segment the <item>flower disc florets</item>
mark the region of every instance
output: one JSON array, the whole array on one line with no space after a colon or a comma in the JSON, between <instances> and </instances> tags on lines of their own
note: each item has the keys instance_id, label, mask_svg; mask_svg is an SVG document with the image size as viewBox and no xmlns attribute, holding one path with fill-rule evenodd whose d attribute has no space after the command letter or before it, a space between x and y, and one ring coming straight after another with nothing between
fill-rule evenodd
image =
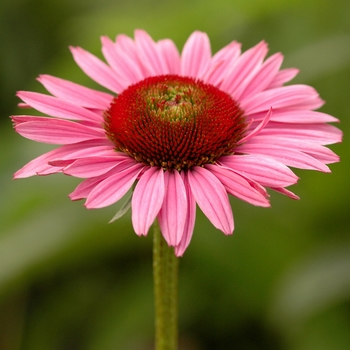
<instances>
[{"instance_id":1,"label":"flower disc florets","mask_svg":"<svg viewBox=\"0 0 350 350\"><path fill-rule=\"evenodd\" d=\"M191 78L174 75L164 75L147 78L134 85L130 86L114 99L109 108L105 113L105 129L109 138L114 142L116 151L121 151L129 155L139 162L153 166L162 166L165 170L174 169L179 171L203 164L214 163L220 156L232 154L236 144L242 138L247 126L243 113L238 104L226 93L213 86Z\"/></svg>"}]
</instances>

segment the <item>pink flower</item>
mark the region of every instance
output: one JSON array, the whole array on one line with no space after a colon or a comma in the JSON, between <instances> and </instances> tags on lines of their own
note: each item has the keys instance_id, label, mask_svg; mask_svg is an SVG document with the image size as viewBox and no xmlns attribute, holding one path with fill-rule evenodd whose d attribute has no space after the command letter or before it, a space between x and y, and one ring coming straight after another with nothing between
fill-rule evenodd
<instances>
[{"instance_id":1,"label":"pink flower","mask_svg":"<svg viewBox=\"0 0 350 350\"><path fill-rule=\"evenodd\" d=\"M152 223L158 218L162 233L168 244L175 247L175 254L181 257L190 242L194 227L197 204L215 227L227 234L232 234L234 226L228 193L256 206L269 207L267 187L295 199L299 198L285 188L297 182L298 178L289 167L330 172L326 164L339 161L337 155L323 145L340 142L342 135L339 129L325 123L338 121L333 116L314 111L324 103L312 87L305 85L282 86L296 76L298 69L280 69L283 59L279 52L264 60L269 49L264 41L241 54L241 44L234 41L212 56L208 35L197 31L189 37L180 55L172 40L167 39L156 42L144 31L136 30L134 40L124 35L118 35L115 42L102 36L102 51L107 64L80 47L71 48L75 61L88 76L104 87L110 90L112 94L93 90L53 76L41 75L38 79L51 95L22 91L17 94L23 101L22 107L31 107L51 117L13 116L15 130L21 135L32 140L61 146L33 160L17 172L13 177L18 178L62 172L85 180L69 195L72 200L86 199L86 208L101 208L117 202L134 186L131 203L133 228L138 235L146 235Z\"/></svg>"}]
</instances>

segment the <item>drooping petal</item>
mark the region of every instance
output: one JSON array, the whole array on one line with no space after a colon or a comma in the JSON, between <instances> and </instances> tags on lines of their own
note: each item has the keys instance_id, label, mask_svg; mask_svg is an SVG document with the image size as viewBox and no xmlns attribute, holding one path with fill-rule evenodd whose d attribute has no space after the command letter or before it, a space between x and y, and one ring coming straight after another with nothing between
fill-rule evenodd
<instances>
[{"instance_id":1,"label":"drooping petal","mask_svg":"<svg viewBox=\"0 0 350 350\"><path fill-rule=\"evenodd\" d=\"M193 233L195 223L196 213L196 202L191 192L189 183L188 178L188 171L182 171L181 174L185 188L187 201L187 210L185 224L181 240L175 248L175 254L179 257L183 255L189 244L191 240Z\"/></svg>"},{"instance_id":2,"label":"drooping petal","mask_svg":"<svg viewBox=\"0 0 350 350\"><path fill-rule=\"evenodd\" d=\"M216 165L208 164L204 167L207 169L219 179L219 180L224 186L227 192L234 196L254 205L266 207L270 206L269 202L263 194L250 185L250 184L246 179L236 173L231 169Z\"/></svg>"},{"instance_id":3,"label":"drooping petal","mask_svg":"<svg viewBox=\"0 0 350 350\"><path fill-rule=\"evenodd\" d=\"M42 117L18 116L13 116L12 119L15 124L15 130L22 136L35 141L51 144L70 144L93 139L105 138L104 132L102 128L99 130L74 122L66 120L57 119Z\"/></svg>"},{"instance_id":4,"label":"drooping petal","mask_svg":"<svg viewBox=\"0 0 350 350\"><path fill-rule=\"evenodd\" d=\"M187 217L187 202L185 185L178 171L170 172L168 171L164 173L165 189L165 194L163 204L158 215L159 223L162 234L169 246L177 246L180 242L183 235Z\"/></svg>"},{"instance_id":5,"label":"drooping petal","mask_svg":"<svg viewBox=\"0 0 350 350\"><path fill-rule=\"evenodd\" d=\"M88 195L85 205L88 208L99 208L108 206L116 202L123 197L126 193L131 187L144 167L145 166L132 160L130 160L129 167L119 172L110 175L94 187L92 191Z\"/></svg>"},{"instance_id":6,"label":"drooping petal","mask_svg":"<svg viewBox=\"0 0 350 350\"><path fill-rule=\"evenodd\" d=\"M206 33L195 31L188 39L185 44L181 56L181 75L190 77L195 78L202 78L206 71L210 63L211 57L211 51L210 42L208 37Z\"/></svg>"},{"instance_id":7,"label":"drooping petal","mask_svg":"<svg viewBox=\"0 0 350 350\"><path fill-rule=\"evenodd\" d=\"M165 192L164 177L164 172L162 168L155 167L151 167L143 173L135 188L132 200L132 221L135 232L139 235L147 235L149 229L159 212L163 204Z\"/></svg>"},{"instance_id":8,"label":"drooping petal","mask_svg":"<svg viewBox=\"0 0 350 350\"><path fill-rule=\"evenodd\" d=\"M288 167L270 157L258 155L233 155L220 158L220 163L230 168L239 174L241 174L257 182L263 186L272 187L284 187L297 183L298 178Z\"/></svg>"},{"instance_id":9,"label":"drooping petal","mask_svg":"<svg viewBox=\"0 0 350 350\"><path fill-rule=\"evenodd\" d=\"M214 226L222 231L227 235L232 234L234 227L232 211L230 205L226 191L221 182L209 170L196 166L189 170L188 175L190 189L198 205Z\"/></svg>"},{"instance_id":10,"label":"drooping petal","mask_svg":"<svg viewBox=\"0 0 350 350\"><path fill-rule=\"evenodd\" d=\"M60 98L60 101L64 100L71 103L75 105L79 105L87 108L98 109L104 110L108 108L113 98L113 96L107 93L91 89L74 83L67 80L48 75L40 75L37 80L46 88L46 90L56 97Z\"/></svg>"}]
</instances>

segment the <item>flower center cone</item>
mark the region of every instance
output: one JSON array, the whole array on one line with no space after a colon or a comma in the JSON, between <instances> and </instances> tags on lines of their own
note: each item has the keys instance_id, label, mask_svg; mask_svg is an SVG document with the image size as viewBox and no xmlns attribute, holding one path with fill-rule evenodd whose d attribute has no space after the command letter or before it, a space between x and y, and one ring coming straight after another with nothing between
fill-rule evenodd
<instances>
[{"instance_id":1,"label":"flower center cone","mask_svg":"<svg viewBox=\"0 0 350 350\"><path fill-rule=\"evenodd\" d=\"M135 84L130 86L114 99L104 115L105 122L104 126L108 136L114 143L116 150L126 153L139 162L153 166L160 166L167 170L175 169L179 171L209 163L214 163L220 156L233 154L233 150L238 141L243 138L247 125L244 115L237 102L232 99L228 94L213 86L191 78L174 75L165 75L147 78Z\"/></svg>"}]
</instances>

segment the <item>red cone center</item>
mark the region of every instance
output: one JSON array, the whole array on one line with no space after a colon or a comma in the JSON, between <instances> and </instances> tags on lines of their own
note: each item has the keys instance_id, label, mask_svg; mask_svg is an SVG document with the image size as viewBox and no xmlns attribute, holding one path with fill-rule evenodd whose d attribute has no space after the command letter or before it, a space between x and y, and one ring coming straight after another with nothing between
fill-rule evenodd
<instances>
[{"instance_id":1,"label":"red cone center","mask_svg":"<svg viewBox=\"0 0 350 350\"><path fill-rule=\"evenodd\" d=\"M243 113L238 104L226 93L213 86L194 79L175 75L162 75L148 78L130 86L114 99L105 114L105 129L108 136L115 144L115 149L129 155L139 162L153 166L162 166L165 170L176 169L180 171L196 165L201 166L208 163L214 163L220 156L231 154L238 141L242 138L247 126Z\"/></svg>"}]
</instances>

